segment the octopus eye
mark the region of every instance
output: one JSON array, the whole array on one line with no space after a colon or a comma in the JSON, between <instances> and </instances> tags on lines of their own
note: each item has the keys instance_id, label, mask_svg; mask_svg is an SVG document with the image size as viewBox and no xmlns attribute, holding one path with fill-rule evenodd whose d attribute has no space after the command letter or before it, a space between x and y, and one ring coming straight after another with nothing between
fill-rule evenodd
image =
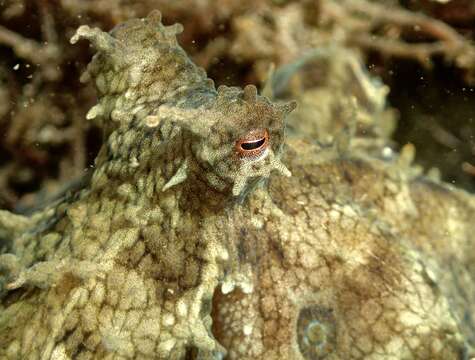
<instances>
[{"instance_id":1,"label":"octopus eye","mask_svg":"<svg viewBox=\"0 0 475 360\"><path fill-rule=\"evenodd\" d=\"M254 159L258 158L263 155L268 148L269 144L269 134L267 129L262 130L253 130L240 139L236 143L236 150L240 158Z\"/></svg>"}]
</instances>

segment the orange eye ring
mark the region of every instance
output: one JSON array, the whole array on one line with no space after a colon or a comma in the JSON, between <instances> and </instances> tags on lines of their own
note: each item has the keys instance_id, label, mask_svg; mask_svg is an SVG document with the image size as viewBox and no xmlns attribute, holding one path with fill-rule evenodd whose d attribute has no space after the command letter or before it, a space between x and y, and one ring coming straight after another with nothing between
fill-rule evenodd
<instances>
[{"instance_id":1,"label":"orange eye ring","mask_svg":"<svg viewBox=\"0 0 475 360\"><path fill-rule=\"evenodd\" d=\"M241 158L250 159L254 159L260 157L267 149L269 145L269 134L267 129L259 129L257 130L253 130L237 141L235 146L237 154Z\"/></svg>"}]
</instances>

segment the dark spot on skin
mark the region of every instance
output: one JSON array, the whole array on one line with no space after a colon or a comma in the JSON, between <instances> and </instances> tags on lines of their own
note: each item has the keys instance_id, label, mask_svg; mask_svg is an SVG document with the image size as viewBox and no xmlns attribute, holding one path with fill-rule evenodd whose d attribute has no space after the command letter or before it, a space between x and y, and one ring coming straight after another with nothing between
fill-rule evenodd
<instances>
[{"instance_id":1,"label":"dark spot on skin","mask_svg":"<svg viewBox=\"0 0 475 360\"><path fill-rule=\"evenodd\" d=\"M197 348L195 347L189 347L188 349L187 347L186 353L184 359L185 360L193 360L198 359L198 357L199 353Z\"/></svg>"},{"instance_id":2,"label":"dark spot on skin","mask_svg":"<svg viewBox=\"0 0 475 360\"><path fill-rule=\"evenodd\" d=\"M353 180L352 175L347 169L344 169L343 172L344 179L351 185L353 184Z\"/></svg>"},{"instance_id":3,"label":"dark spot on skin","mask_svg":"<svg viewBox=\"0 0 475 360\"><path fill-rule=\"evenodd\" d=\"M239 230L239 236L237 246L237 250L240 263L250 263L254 264L256 260L256 249L255 238L249 235L249 231L244 227Z\"/></svg>"},{"instance_id":4,"label":"dark spot on skin","mask_svg":"<svg viewBox=\"0 0 475 360\"><path fill-rule=\"evenodd\" d=\"M82 281L76 276L69 272L66 272L58 282L55 288L54 289L55 293L57 294L59 298L66 297L67 297L70 292L75 288L76 288L82 284Z\"/></svg>"},{"instance_id":5,"label":"dark spot on skin","mask_svg":"<svg viewBox=\"0 0 475 360\"><path fill-rule=\"evenodd\" d=\"M284 268L286 268L287 267L285 263L285 252L282 246L278 241L273 241L272 238L269 242L269 244L272 249L275 253L279 261L280 265Z\"/></svg>"},{"instance_id":6,"label":"dark spot on skin","mask_svg":"<svg viewBox=\"0 0 475 360\"><path fill-rule=\"evenodd\" d=\"M2 294L2 301L5 307L7 307L13 304L18 301L23 300L25 301L37 294L40 290L36 288L19 288L17 289L11 290Z\"/></svg>"},{"instance_id":7,"label":"dark spot on skin","mask_svg":"<svg viewBox=\"0 0 475 360\"><path fill-rule=\"evenodd\" d=\"M299 314L297 325L297 340L299 349L303 357L308 360L319 360L325 358L335 350L337 333L336 324L332 309L323 307L316 305L312 305L302 309Z\"/></svg>"},{"instance_id":8,"label":"dark spot on skin","mask_svg":"<svg viewBox=\"0 0 475 360\"><path fill-rule=\"evenodd\" d=\"M203 299L201 307L200 312L201 317L204 317L210 313L211 313L212 307L212 301L213 301L211 297L208 297Z\"/></svg>"},{"instance_id":9,"label":"dark spot on skin","mask_svg":"<svg viewBox=\"0 0 475 360\"><path fill-rule=\"evenodd\" d=\"M72 358L77 358L81 356L83 354L88 354L89 350L83 343L79 343L76 350L68 355ZM82 336L85 338L87 338L90 333L86 333ZM71 334L67 336L70 337L68 336L73 335Z\"/></svg>"},{"instance_id":10,"label":"dark spot on skin","mask_svg":"<svg viewBox=\"0 0 475 360\"><path fill-rule=\"evenodd\" d=\"M251 251L249 241L248 235L248 231L246 228L242 227L239 232L239 237L237 247L238 255L240 262L240 263L249 262L250 260Z\"/></svg>"}]
</instances>

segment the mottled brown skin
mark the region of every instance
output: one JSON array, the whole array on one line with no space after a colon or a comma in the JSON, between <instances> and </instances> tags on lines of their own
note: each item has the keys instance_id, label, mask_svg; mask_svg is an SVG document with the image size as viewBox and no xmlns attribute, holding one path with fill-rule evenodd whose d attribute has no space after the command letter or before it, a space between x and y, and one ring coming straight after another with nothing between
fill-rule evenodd
<instances>
[{"instance_id":1,"label":"mottled brown skin","mask_svg":"<svg viewBox=\"0 0 475 360\"><path fill-rule=\"evenodd\" d=\"M457 268L466 277L473 273L469 251L473 249L474 198L441 185L411 179L409 170L389 160L383 161L354 150L322 161L319 147L296 134L285 141L286 154L281 160L284 141L284 119L294 104L276 104L257 94L255 87L216 89L204 72L192 64L175 40L180 26L163 27L156 12L145 19L130 21L107 34L96 29L80 28L73 41L87 37L98 50L84 78L95 81L100 100L87 117L103 124L105 142L96 160L94 172L82 190L73 193L29 218L0 212L0 237L8 243L1 259L0 359L287 359L463 359L468 353L467 339L474 336L472 319L461 320L461 313L473 314L473 299L468 298L444 276L453 262L445 250L451 241L429 224L448 220L464 250L453 246L453 257L462 263ZM258 138L266 133L265 149L247 157L235 145ZM433 201L439 205L438 211L423 212ZM450 211L467 212L466 218L455 217ZM462 288L469 283L461 276Z\"/></svg>"},{"instance_id":2,"label":"mottled brown skin","mask_svg":"<svg viewBox=\"0 0 475 360\"><path fill-rule=\"evenodd\" d=\"M418 178L406 184L402 183L388 191L381 186L372 186L371 197L381 217L396 230L399 236L410 240L415 249L423 254L432 271L433 280L447 297L451 305L451 311L460 319L464 319L460 323L463 332L467 337L471 345L475 344L475 245L474 241L475 221L475 211L473 197L466 193L444 184L436 183L424 178ZM355 177L354 195L358 198L365 197L369 200L364 189L368 186L368 177L360 176ZM403 208L399 205L405 197L407 205ZM371 184L379 183L379 181L372 179Z\"/></svg>"},{"instance_id":3,"label":"mottled brown skin","mask_svg":"<svg viewBox=\"0 0 475 360\"><path fill-rule=\"evenodd\" d=\"M388 219L394 219L391 207L400 212L406 212L396 198L403 195L406 187L415 192L426 192L428 186L444 188L437 184L429 185L418 180L411 182L396 180L388 175L390 166L376 160L372 165L358 159L342 159L319 165L311 146L298 139L289 139L286 159L293 176L289 178L272 178L267 192L258 190L249 199L255 219L261 230L252 231L252 225L244 219L235 222L242 224L242 248L253 250L254 291L249 295L238 290L226 295L218 293L214 300L213 327L217 338L228 351L230 359L463 359L469 355L464 339L472 333L473 321L463 322L455 302L462 302L462 294L447 285L440 276L446 271L445 262L438 263L440 252L432 253L430 259L418 245L418 241L434 242L416 231L432 234L419 223L427 221L423 212L408 224L392 223ZM453 203L459 195L466 198L455 206L459 209L468 208L473 213L473 200L464 194L449 194ZM460 219L465 226L462 231L473 251L473 223ZM459 307L473 315L473 299L468 299ZM445 221L442 208L432 216L439 222ZM470 276L467 265L463 274ZM460 280L464 286L473 284Z\"/></svg>"}]
</instances>

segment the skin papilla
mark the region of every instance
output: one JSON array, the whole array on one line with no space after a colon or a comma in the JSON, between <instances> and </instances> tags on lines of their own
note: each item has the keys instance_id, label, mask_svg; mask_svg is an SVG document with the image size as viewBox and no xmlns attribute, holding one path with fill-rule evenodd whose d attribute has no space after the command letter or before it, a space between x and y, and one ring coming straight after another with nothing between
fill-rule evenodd
<instances>
[{"instance_id":1,"label":"skin papilla","mask_svg":"<svg viewBox=\"0 0 475 360\"><path fill-rule=\"evenodd\" d=\"M97 51L82 79L95 83L99 100L86 117L101 124L105 138L92 174L80 189L68 193L61 199L28 217L0 211L0 238L5 245L0 260L0 359L281 359L466 359L474 342L475 314L474 256L475 198L462 191L420 175L406 158L407 152L389 157L377 156L378 141L373 146L357 147L356 132L347 132L348 139L328 153L298 130L284 137L285 123L295 104L267 100L250 84L243 89L222 86L217 89L202 69L195 66L176 42L181 25L163 26L158 12L144 19L128 21L107 33L86 26L79 28L72 40L88 39Z\"/></svg>"}]
</instances>

